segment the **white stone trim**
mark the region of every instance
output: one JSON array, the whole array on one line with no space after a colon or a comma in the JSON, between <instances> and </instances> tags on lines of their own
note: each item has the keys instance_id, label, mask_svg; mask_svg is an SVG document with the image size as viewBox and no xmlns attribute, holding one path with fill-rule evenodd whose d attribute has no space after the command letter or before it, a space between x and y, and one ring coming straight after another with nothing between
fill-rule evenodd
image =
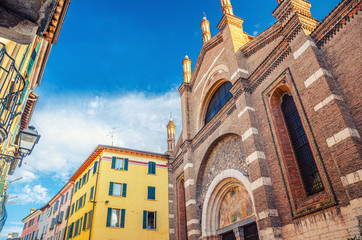
<instances>
[{"instance_id":1,"label":"white stone trim","mask_svg":"<svg viewBox=\"0 0 362 240\"><path fill-rule=\"evenodd\" d=\"M249 72L248 71L244 69L238 68L236 72L231 76L231 80L232 80L236 77L238 73L242 73L249 74Z\"/></svg>"},{"instance_id":2,"label":"white stone trim","mask_svg":"<svg viewBox=\"0 0 362 240\"><path fill-rule=\"evenodd\" d=\"M186 188L191 185L194 185L194 179L187 179L189 180L185 181L184 186Z\"/></svg>"},{"instance_id":3,"label":"white stone trim","mask_svg":"<svg viewBox=\"0 0 362 240\"><path fill-rule=\"evenodd\" d=\"M251 107L248 106L246 107L238 114L238 118L240 118L245 112L249 110L255 112L255 109Z\"/></svg>"},{"instance_id":4,"label":"white stone trim","mask_svg":"<svg viewBox=\"0 0 362 240\"><path fill-rule=\"evenodd\" d=\"M281 235L282 233L282 229L278 227L270 227L259 231L259 238L262 239L266 239L281 240L284 238L275 238L275 235Z\"/></svg>"},{"instance_id":5,"label":"white stone trim","mask_svg":"<svg viewBox=\"0 0 362 240\"><path fill-rule=\"evenodd\" d=\"M199 220L197 219L192 219L187 222L187 226L194 224L199 224Z\"/></svg>"},{"instance_id":6,"label":"white stone trim","mask_svg":"<svg viewBox=\"0 0 362 240\"><path fill-rule=\"evenodd\" d=\"M328 147L331 147L340 142L350 137L354 137L361 138L357 130L356 129L346 128L345 129L339 132L326 140L327 142Z\"/></svg>"},{"instance_id":7,"label":"white stone trim","mask_svg":"<svg viewBox=\"0 0 362 240\"><path fill-rule=\"evenodd\" d=\"M169 203L173 203L173 200L169 200Z\"/></svg>"},{"instance_id":8,"label":"white stone trim","mask_svg":"<svg viewBox=\"0 0 362 240\"><path fill-rule=\"evenodd\" d=\"M255 181L251 183L251 187L253 191L257 189L262 186L270 186L272 185L271 178L263 177L260 178Z\"/></svg>"},{"instance_id":9,"label":"white stone trim","mask_svg":"<svg viewBox=\"0 0 362 240\"><path fill-rule=\"evenodd\" d=\"M255 134L255 135L259 133L258 130L258 129L252 127L248 129L242 136L242 140L243 142L248 138L254 134Z\"/></svg>"},{"instance_id":10,"label":"white stone trim","mask_svg":"<svg viewBox=\"0 0 362 240\"><path fill-rule=\"evenodd\" d=\"M203 81L214 66L218 59L221 55L224 52L225 48L223 48L216 58L215 58L213 62L210 66L209 68L203 76L200 81L196 87L194 91L198 90L197 89Z\"/></svg>"},{"instance_id":11,"label":"white stone trim","mask_svg":"<svg viewBox=\"0 0 362 240\"><path fill-rule=\"evenodd\" d=\"M171 234L175 234L175 229L171 228L169 230L170 235Z\"/></svg>"},{"instance_id":12,"label":"white stone trim","mask_svg":"<svg viewBox=\"0 0 362 240\"><path fill-rule=\"evenodd\" d=\"M359 170L341 177L342 182L344 187L345 187L352 184L357 183L361 181L362 181L362 169Z\"/></svg>"},{"instance_id":13,"label":"white stone trim","mask_svg":"<svg viewBox=\"0 0 362 240\"><path fill-rule=\"evenodd\" d=\"M199 235L200 234L200 230L190 230L192 231L188 231L188 235L189 237L193 235Z\"/></svg>"},{"instance_id":14,"label":"white stone trim","mask_svg":"<svg viewBox=\"0 0 362 240\"><path fill-rule=\"evenodd\" d=\"M313 42L315 41L307 40L297 51L293 53L295 59L296 59L304 53L304 51L306 51L310 45L311 46L317 48L317 45Z\"/></svg>"},{"instance_id":15,"label":"white stone trim","mask_svg":"<svg viewBox=\"0 0 362 240\"><path fill-rule=\"evenodd\" d=\"M174 188L174 185L172 184L167 185L170 187L168 188Z\"/></svg>"},{"instance_id":16,"label":"white stone trim","mask_svg":"<svg viewBox=\"0 0 362 240\"><path fill-rule=\"evenodd\" d=\"M246 158L246 162L248 165L255 161L255 160L260 159L266 159L265 153L260 151L257 151L253 153Z\"/></svg>"},{"instance_id":17,"label":"white stone trim","mask_svg":"<svg viewBox=\"0 0 362 240\"><path fill-rule=\"evenodd\" d=\"M175 217L174 214L169 214L169 218L174 218Z\"/></svg>"},{"instance_id":18,"label":"white stone trim","mask_svg":"<svg viewBox=\"0 0 362 240\"><path fill-rule=\"evenodd\" d=\"M193 168L194 165L192 163L188 163L184 166L183 170L184 169L185 172L187 168Z\"/></svg>"},{"instance_id":19,"label":"white stone trim","mask_svg":"<svg viewBox=\"0 0 362 240\"><path fill-rule=\"evenodd\" d=\"M354 199L350 201L351 206L354 212L355 216L361 216L362 214L362 198L356 198L358 199Z\"/></svg>"},{"instance_id":20,"label":"white stone trim","mask_svg":"<svg viewBox=\"0 0 362 240\"><path fill-rule=\"evenodd\" d=\"M338 95L332 94L314 107L314 110L317 111L324 107L326 105L333 100L338 100L343 101L343 98L342 97Z\"/></svg>"},{"instance_id":21,"label":"white stone trim","mask_svg":"<svg viewBox=\"0 0 362 240\"><path fill-rule=\"evenodd\" d=\"M310 85L311 85L322 76L326 76L333 77L331 73L328 70L321 68L317 71L304 82L304 83L307 89Z\"/></svg>"},{"instance_id":22,"label":"white stone trim","mask_svg":"<svg viewBox=\"0 0 362 240\"><path fill-rule=\"evenodd\" d=\"M195 199L191 199L186 202L186 207L187 207L192 204L196 204L196 200Z\"/></svg>"},{"instance_id":23,"label":"white stone trim","mask_svg":"<svg viewBox=\"0 0 362 240\"><path fill-rule=\"evenodd\" d=\"M278 214L278 210L276 209L268 209L259 213L258 214L258 220L264 219L270 216L275 217L279 216Z\"/></svg>"}]
</instances>

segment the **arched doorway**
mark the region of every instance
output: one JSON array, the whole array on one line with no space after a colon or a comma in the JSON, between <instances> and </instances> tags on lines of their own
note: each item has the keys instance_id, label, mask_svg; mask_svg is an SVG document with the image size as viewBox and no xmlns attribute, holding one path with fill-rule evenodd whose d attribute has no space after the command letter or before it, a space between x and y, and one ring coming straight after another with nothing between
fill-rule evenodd
<instances>
[{"instance_id":1,"label":"arched doorway","mask_svg":"<svg viewBox=\"0 0 362 240\"><path fill-rule=\"evenodd\" d=\"M255 218L255 210L251 193L250 183L247 177L241 171L230 169L231 170L226 170L218 175L211 184L208 190L203 208L202 219L202 233L203 239L243 240L245 239L252 240L258 240L258 233Z\"/></svg>"}]
</instances>

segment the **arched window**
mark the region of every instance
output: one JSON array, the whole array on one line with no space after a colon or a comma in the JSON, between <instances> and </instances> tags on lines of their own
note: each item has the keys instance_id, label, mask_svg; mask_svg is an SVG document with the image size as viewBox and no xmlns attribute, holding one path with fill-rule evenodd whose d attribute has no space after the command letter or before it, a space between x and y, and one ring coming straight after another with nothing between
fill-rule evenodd
<instances>
[{"instance_id":1,"label":"arched window","mask_svg":"<svg viewBox=\"0 0 362 240\"><path fill-rule=\"evenodd\" d=\"M232 96L230 92L232 85L230 82L224 82L218 89L214 94L210 101L206 114L205 119L205 124L207 124L216 114L225 104Z\"/></svg>"},{"instance_id":2,"label":"arched window","mask_svg":"<svg viewBox=\"0 0 362 240\"><path fill-rule=\"evenodd\" d=\"M289 134L292 145L299 168L301 176L307 195L312 195L321 191L324 189L312 151L298 112L294 101L293 97L288 94L284 94L282 98L281 108Z\"/></svg>"}]
</instances>

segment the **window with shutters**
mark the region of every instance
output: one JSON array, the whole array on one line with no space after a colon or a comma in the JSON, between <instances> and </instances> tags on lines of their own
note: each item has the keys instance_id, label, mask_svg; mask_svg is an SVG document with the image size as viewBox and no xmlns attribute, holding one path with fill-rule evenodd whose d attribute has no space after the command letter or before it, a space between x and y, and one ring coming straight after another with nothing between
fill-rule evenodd
<instances>
[{"instance_id":1,"label":"window with shutters","mask_svg":"<svg viewBox=\"0 0 362 240\"><path fill-rule=\"evenodd\" d=\"M94 164L93 169L93 176L97 171L98 162L97 160Z\"/></svg>"},{"instance_id":2,"label":"window with shutters","mask_svg":"<svg viewBox=\"0 0 362 240\"><path fill-rule=\"evenodd\" d=\"M72 215L74 213L75 203L73 203L72 206L71 210L71 214L69 215Z\"/></svg>"},{"instance_id":3,"label":"window with shutters","mask_svg":"<svg viewBox=\"0 0 362 240\"><path fill-rule=\"evenodd\" d=\"M148 162L148 174L156 174L156 163L154 162Z\"/></svg>"},{"instance_id":4,"label":"window with shutters","mask_svg":"<svg viewBox=\"0 0 362 240\"><path fill-rule=\"evenodd\" d=\"M54 210L55 212L58 208L59 204L59 200L57 200L54 207Z\"/></svg>"},{"instance_id":5,"label":"window with shutters","mask_svg":"<svg viewBox=\"0 0 362 240\"><path fill-rule=\"evenodd\" d=\"M157 225L156 226L157 220L157 211L143 211L143 229L154 230L156 229Z\"/></svg>"},{"instance_id":6,"label":"window with shutters","mask_svg":"<svg viewBox=\"0 0 362 240\"><path fill-rule=\"evenodd\" d=\"M155 187L148 186L148 190L147 197L148 200L153 200L157 199L155 197Z\"/></svg>"},{"instance_id":7,"label":"window with shutters","mask_svg":"<svg viewBox=\"0 0 362 240\"><path fill-rule=\"evenodd\" d=\"M78 219L75 224L74 233L74 237L78 235L79 233L79 221L81 220Z\"/></svg>"},{"instance_id":8,"label":"window with shutters","mask_svg":"<svg viewBox=\"0 0 362 240\"><path fill-rule=\"evenodd\" d=\"M129 159L127 158L118 158L114 156L112 158L112 163L111 168L117 170L121 170L128 171L128 169Z\"/></svg>"},{"instance_id":9,"label":"window with shutters","mask_svg":"<svg viewBox=\"0 0 362 240\"><path fill-rule=\"evenodd\" d=\"M62 206L64 202L64 197L66 196L62 195L61 198L60 206L61 205Z\"/></svg>"},{"instance_id":10,"label":"window with shutters","mask_svg":"<svg viewBox=\"0 0 362 240\"><path fill-rule=\"evenodd\" d=\"M94 190L94 186L93 186L90 191L89 201L90 200L94 199L93 198Z\"/></svg>"},{"instance_id":11,"label":"window with shutters","mask_svg":"<svg viewBox=\"0 0 362 240\"><path fill-rule=\"evenodd\" d=\"M92 221L93 211L91 210L88 214L88 219L87 228L88 230L91 226Z\"/></svg>"},{"instance_id":12,"label":"window with shutters","mask_svg":"<svg viewBox=\"0 0 362 240\"><path fill-rule=\"evenodd\" d=\"M118 183L110 182L109 189L109 195L112 196L122 197L126 197L127 191L127 184L125 183Z\"/></svg>"},{"instance_id":13,"label":"window with shutters","mask_svg":"<svg viewBox=\"0 0 362 240\"><path fill-rule=\"evenodd\" d=\"M107 217L107 221L106 225L107 227L124 228L125 226L125 218L126 210L124 209L122 209L108 208Z\"/></svg>"}]
</instances>

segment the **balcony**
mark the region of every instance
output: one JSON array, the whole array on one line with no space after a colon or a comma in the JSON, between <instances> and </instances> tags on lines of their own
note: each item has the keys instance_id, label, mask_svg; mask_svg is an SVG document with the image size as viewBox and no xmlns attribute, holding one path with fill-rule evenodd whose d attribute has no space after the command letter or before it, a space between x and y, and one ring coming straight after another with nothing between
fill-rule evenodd
<instances>
[{"instance_id":1,"label":"balcony","mask_svg":"<svg viewBox=\"0 0 362 240\"><path fill-rule=\"evenodd\" d=\"M20 114L19 107L21 105L21 101L24 97L26 92L25 86L26 82L17 69L15 65L15 61L7 52L4 44L0 43L0 108L0 144L4 142L8 136L11 127L15 118Z\"/></svg>"}]
</instances>

